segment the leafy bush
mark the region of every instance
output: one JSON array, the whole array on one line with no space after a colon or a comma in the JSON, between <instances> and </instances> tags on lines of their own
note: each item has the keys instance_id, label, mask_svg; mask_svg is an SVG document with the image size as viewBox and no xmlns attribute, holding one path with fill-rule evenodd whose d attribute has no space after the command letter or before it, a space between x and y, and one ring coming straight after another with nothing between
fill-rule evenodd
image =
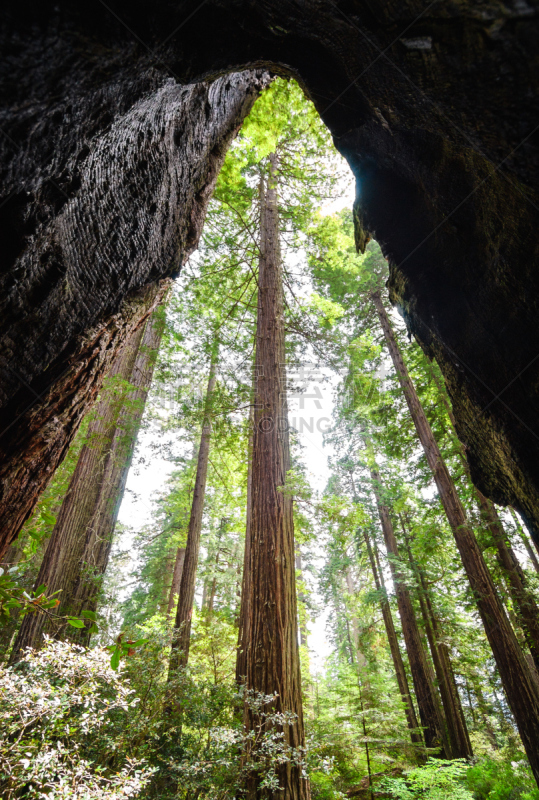
<instances>
[{"instance_id":1,"label":"leafy bush","mask_svg":"<svg viewBox=\"0 0 539 800\"><path fill-rule=\"evenodd\" d=\"M48 640L45 648L39 651L27 651L24 661L15 667L0 667L0 793L5 800L22 796L29 798L68 798L100 800L131 797L147 784L152 770L124 754L112 770L105 765L116 749L110 731L117 723L114 717L128 720L138 702L121 673L110 669L108 653L100 649L88 650L73 644ZM89 753L100 752L100 764L89 758Z\"/></svg>"},{"instance_id":2,"label":"leafy bush","mask_svg":"<svg viewBox=\"0 0 539 800\"><path fill-rule=\"evenodd\" d=\"M469 767L465 759L456 759L451 761L429 758L426 764L406 772L404 778L385 778L381 783L381 788L396 800L414 800L418 798L425 800L474 800L473 796L463 783Z\"/></svg>"},{"instance_id":3,"label":"leafy bush","mask_svg":"<svg viewBox=\"0 0 539 800\"><path fill-rule=\"evenodd\" d=\"M467 784L477 800L539 800L539 791L528 764L525 760L511 761L500 757L487 758L470 768L467 774Z\"/></svg>"}]
</instances>

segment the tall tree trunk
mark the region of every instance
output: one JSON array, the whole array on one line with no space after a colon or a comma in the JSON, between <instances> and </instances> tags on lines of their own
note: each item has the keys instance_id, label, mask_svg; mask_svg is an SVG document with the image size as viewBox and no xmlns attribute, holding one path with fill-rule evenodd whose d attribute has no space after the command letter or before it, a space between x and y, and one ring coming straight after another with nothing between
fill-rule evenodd
<instances>
[{"instance_id":1,"label":"tall tree trunk","mask_svg":"<svg viewBox=\"0 0 539 800\"><path fill-rule=\"evenodd\" d=\"M171 616L174 608L177 603L177 599L179 595L181 581L185 556L186 547L179 547L177 549L173 571L171 584L168 601L167 613L167 617Z\"/></svg>"},{"instance_id":2,"label":"tall tree trunk","mask_svg":"<svg viewBox=\"0 0 539 800\"><path fill-rule=\"evenodd\" d=\"M302 611L299 615L298 623L300 640L300 645L307 648L308 642L308 636L305 613L305 605L307 598L303 592L298 593L298 600L302 602L303 607ZM300 545L296 543L295 559L296 579L303 582L302 559Z\"/></svg>"},{"instance_id":3,"label":"tall tree trunk","mask_svg":"<svg viewBox=\"0 0 539 800\"><path fill-rule=\"evenodd\" d=\"M363 527L363 535L377 591L381 594L380 605L397 681L404 707L412 744L421 745L423 742L411 695L405 668L398 641L390 605L377 566L368 531Z\"/></svg>"},{"instance_id":4,"label":"tall tree trunk","mask_svg":"<svg viewBox=\"0 0 539 800\"><path fill-rule=\"evenodd\" d=\"M440 640L440 634L438 622L433 609L430 594L422 571L417 564L412 553L408 535L401 515L399 515L404 536L405 546L410 566L415 576L419 579L418 596L425 629L433 662L447 725L448 739L450 750L449 758L473 758L473 752L447 645Z\"/></svg>"},{"instance_id":5,"label":"tall tree trunk","mask_svg":"<svg viewBox=\"0 0 539 800\"><path fill-rule=\"evenodd\" d=\"M534 664L534 673L539 667L539 608L532 593L527 586L527 579L514 552L497 511L493 502L484 496L478 488L473 485L463 444L459 442L459 453L464 468L472 485L475 497L480 510L483 521L490 533L493 542L497 549L497 560L506 578L510 595L516 611L516 618L524 633ZM431 371L436 382L453 427L455 430L455 419L444 388L440 383L434 370ZM538 563L525 537L525 542L533 556L532 561Z\"/></svg>"},{"instance_id":6,"label":"tall tree trunk","mask_svg":"<svg viewBox=\"0 0 539 800\"><path fill-rule=\"evenodd\" d=\"M253 371L253 388L250 405L249 419L247 488L246 507L246 526L241 588L240 609L238 623L238 637L235 680L239 686L244 683L247 673L247 651L249 640L250 610L250 582L251 578L250 555L251 537L250 533L252 510L252 467L254 432L254 391L256 386L255 367ZM261 182L260 193L262 214L263 186Z\"/></svg>"},{"instance_id":7,"label":"tall tree trunk","mask_svg":"<svg viewBox=\"0 0 539 800\"><path fill-rule=\"evenodd\" d=\"M390 353L420 441L433 474L444 509L450 525L483 622L484 628L492 650L510 707L512 711L535 778L539 786L539 750L536 745L539 740L539 693L532 674L505 613L455 487L437 444L403 360L379 291L372 295Z\"/></svg>"},{"instance_id":8,"label":"tall tree trunk","mask_svg":"<svg viewBox=\"0 0 539 800\"><path fill-rule=\"evenodd\" d=\"M217 358L214 354L211 362L205 402L205 410L198 454L196 475L191 510L188 527L186 544L175 624L177 636L173 643L170 665L171 669L186 666L188 662L192 618L200 544L209 457L211 433L211 414L212 394L216 384Z\"/></svg>"},{"instance_id":9,"label":"tall tree trunk","mask_svg":"<svg viewBox=\"0 0 539 800\"><path fill-rule=\"evenodd\" d=\"M480 491L476 490L476 494L483 518L493 539L497 549L498 561L506 577L510 594L513 601L517 619L522 629L536 668L539 669L539 608L534 597L527 584L527 580L507 536L494 504L482 495Z\"/></svg>"},{"instance_id":10,"label":"tall tree trunk","mask_svg":"<svg viewBox=\"0 0 539 800\"><path fill-rule=\"evenodd\" d=\"M60 605L56 611L60 615L78 615L82 609L95 610L101 578L108 560L114 526L123 493L146 396L152 377L155 353L162 333L162 319L157 315L148 320L145 328L141 326L131 337L118 356L89 426L86 440L61 508L36 581L36 587L45 584L49 593L60 590ZM27 615L23 620L11 656L11 662L18 660L21 650L29 646L40 646L43 631L55 636L68 636L86 642L89 637L89 626L81 631L40 615Z\"/></svg>"},{"instance_id":11,"label":"tall tree trunk","mask_svg":"<svg viewBox=\"0 0 539 800\"><path fill-rule=\"evenodd\" d=\"M249 634L247 653L246 690L278 695L269 708L278 712L291 712L297 715L294 725L283 727L285 741L295 749L305 745L303 721L299 651L297 639L297 613L292 498L279 490L285 483L290 461L285 384L285 342L277 190L277 157L271 153L269 173L261 217L256 363L258 374L255 395L252 472L252 504L250 529ZM306 800L309 796L309 786L299 767L287 762L279 768L280 790L263 794L276 800ZM275 726L246 705L245 723L248 730L253 730L259 725L271 732ZM262 797L254 772L246 789L248 798Z\"/></svg>"},{"instance_id":12,"label":"tall tree trunk","mask_svg":"<svg viewBox=\"0 0 539 800\"><path fill-rule=\"evenodd\" d=\"M448 757L447 746L446 724L442 714L438 697L422 642L410 594L401 575L396 562L400 559L398 547L388 507L383 501L381 480L377 469L371 465L370 472L381 524L390 564L404 637L426 746L430 748L441 747L443 755Z\"/></svg>"}]
</instances>

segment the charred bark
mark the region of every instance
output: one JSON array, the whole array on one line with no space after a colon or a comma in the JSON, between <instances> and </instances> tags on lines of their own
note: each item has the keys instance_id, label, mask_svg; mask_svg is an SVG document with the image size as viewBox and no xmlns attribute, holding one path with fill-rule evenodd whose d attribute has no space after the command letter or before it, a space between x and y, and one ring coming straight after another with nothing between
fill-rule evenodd
<instances>
[{"instance_id":1,"label":"charred bark","mask_svg":"<svg viewBox=\"0 0 539 800\"><path fill-rule=\"evenodd\" d=\"M441 501L456 542L498 669L510 708L513 714L536 781L539 783L539 752L535 744L539 739L539 693L532 673L505 613L480 549L468 521L463 507L405 365L379 292L375 292L372 296L397 375L419 438L435 481Z\"/></svg>"},{"instance_id":2,"label":"charred bark","mask_svg":"<svg viewBox=\"0 0 539 800\"><path fill-rule=\"evenodd\" d=\"M138 80L130 80L120 67L121 53L110 56L113 74L108 83L94 74L95 84L82 89L91 67L84 57L68 69L73 96L59 100L58 110L47 117L41 104L26 104L27 161L18 138L6 120L1 144L5 157L2 187L8 197L0 222L18 237L9 256L14 260L0 270L2 298L0 405L2 406L2 427L0 431L0 555L15 537L64 454L120 346L142 322L146 286L165 276L175 275L197 244L206 209L229 144L266 81L265 73L248 72L185 87L151 70ZM67 114L72 124L56 150L52 142L62 138L52 120ZM93 69L106 71L107 57ZM51 48L50 59L62 56ZM18 140L14 151L8 136Z\"/></svg>"}]
</instances>

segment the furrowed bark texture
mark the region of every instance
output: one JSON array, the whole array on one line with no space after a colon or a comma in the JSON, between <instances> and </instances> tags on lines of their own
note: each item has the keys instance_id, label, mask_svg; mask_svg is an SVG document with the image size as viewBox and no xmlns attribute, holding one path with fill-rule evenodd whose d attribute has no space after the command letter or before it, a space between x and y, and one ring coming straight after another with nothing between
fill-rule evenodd
<instances>
[{"instance_id":1,"label":"furrowed bark texture","mask_svg":"<svg viewBox=\"0 0 539 800\"><path fill-rule=\"evenodd\" d=\"M514 717L535 778L539 785L539 751L536 746L539 739L539 693L532 673L502 606L490 574L453 482L422 407L402 357L380 294L375 292L373 299L396 372L418 435L434 478L442 504L453 533L498 669L510 708Z\"/></svg>"},{"instance_id":2,"label":"furrowed bark texture","mask_svg":"<svg viewBox=\"0 0 539 800\"><path fill-rule=\"evenodd\" d=\"M137 433L153 371L156 352L162 334L163 320L159 315L133 333L116 358L88 429L87 436L45 553L35 586L45 584L49 593L60 590L60 605L55 610L58 615L79 615L82 609L95 611L101 579L108 561L114 528L128 473ZM62 622L50 621L43 615L26 615L23 620L11 656L11 662L18 660L24 647L41 647L43 633L87 643L90 628L78 631Z\"/></svg>"},{"instance_id":3,"label":"furrowed bark texture","mask_svg":"<svg viewBox=\"0 0 539 800\"><path fill-rule=\"evenodd\" d=\"M82 52L69 67L65 42L41 41L56 69L66 66L65 93L54 78L56 101L40 99L46 76L32 90L21 119L13 110L0 117L5 134L0 145L4 164L0 228L8 236L0 272L1 296L0 352L2 425L0 432L0 554L15 537L68 446L85 411L89 408L119 347L139 324L138 299L146 286L166 276L175 275L198 242L207 205L227 148L266 80L266 73L245 72L210 83L183 86L150 67L137 77L130 74L129 52L95 52L89 62ZM30 73L23 79L28 89Z\"/></svg>"},{"instance_id":4,"label":"furrowed bark texture","mask_svg":"<svg viewBox=\"0 0 539 800\"><path fill-rule=\"evenodd\" d=\"M252 467L252 502L250 527L249 638L247 652L246 689L267 694L277 693L276 701L269 706L269 710L292 712L297 715L295 724L283 728L286 742L293 747L304 747L304 736L297 621L294 536L292 498L278 489L284 486L290 463L285 379L285 343L277 187L276 157L271 155L271 166L262 207L256 347L256 375ZM308 784L297 767L285 763L279 770L281 791L267 793L258 789L255 776L247 788L248 798L269 797L281 800L306 800L310 795ZM262 719L246 706L245 723L249 730L255 730L258 723L271 730L272 724Z\"/></svg>"},{"instance_id":5,"label":"furrowed bark texture","mask_svg":"<svg viewBox=\"0 0 539 800\"><path fill-rule=\"evenodd\" d=\"M539 108L539 1L453 0L428 5L412 0L259 0L221 0L133 3L121 0L96 5L65 0L4 0L0 50L2 153L2 272L8 288L0 325L14 334L5 350L2 380L6 396L18 393L17 407L25 407L21 378L41 394L52 362L62 366L77 346L77 336L117 309L130 286L143 284L147 265L155 278L173 269L166 259L142 265L152 219L157 242L173 228L163 219L160 202L152 218L154 194L153 146L160 148L171 131L167 121L142 132L140 150L114 152L123 179L115 201L106 141L138 103L151 101L172 74L180 82L231 72L244 65L264 65L300 77L359 181L356 208L358 243L363 244L370 230L390 260L390 294L420 342L441 364L456 413L458 434L466 444L474 481L495 503L515 505L539 531L539 326L539 286L537 229L539 218ZM89 251L75 254L66 283L65 240L45 233L62 224L75 203L90 224L75 229ZM107 210L111 236L93 236L101 205ZM85 181L87 159L93 160L97 181ZM30 253L45 239L50 244L34 257ZM99 194L107 188L113 189L104 205ZM120 249L112 260L106 248ZM137 248L140 230L144 246Z\"/></svg>"},{"instance_id":6,"label":"furrowed bark texture","mask_svg":"<svg viewBox=\"0 0 539 800\"><path fill-rule=\"evenodd\" d=\"M212 358L206 394L205 411L198 454L196 475L193 493L193 497L187 532L187 538L175 622L177 636L173 644L170 665L171 669L188 665L190 638L200 544L209 457L211 434L211 421L210 412L213 392L216 382L217 360Z\"/></svg>"},{"instance_id":7,"label":"furrowed bark texture","mask_svg":"<svg viewBox=\"0 0 539 800\"><path fill-rule=\"evenodd\" d=\"M160 306L147 321L129 379L130 388L121 409L110 448L100 452L102 467L99 490L91 520L88 524L78 574L71 595L63 597L62 612L78 616L83 610L96 611L103 578L108 564L117 518L122 501L143 414L165 325L164 306ZM66 626L62 636L88 646L90 636L89 630L91 626L88 622L84 630Z\"/></svg>"},{"instance_id":8,"label":"furrowed bark texture","mask_svg":"<svg viewBox=\"0 0 539 800\"><path fill-rule=\"evenodd\" d=\"M369 535L366 529L363 529L363 535L377 591L384 591L384 596L379 600L397 681L404 707L412 744L421 745L423 742L411 695L405 668L399 645L389 602L385 593L385 588L381 582L381 576L378 571Z\"/></svg>"},{"instance_id":9,"label":"furrowed bark texture","mask_svg":"<svg viewBox=\"0 0 539 800\"><path fill-rule=\"evenodd\" d=\"M370 471L387 552L390 557L390 565L404 638L418 706L425 743L428 748L441 747L442 756L449 757L446 732L446 724L440 705L421 639L410 594L402 578L395 560L400 558L398 546L388 508L383 501L381 480L377 469L371 467Z\"/></svg>"}]
</instances>

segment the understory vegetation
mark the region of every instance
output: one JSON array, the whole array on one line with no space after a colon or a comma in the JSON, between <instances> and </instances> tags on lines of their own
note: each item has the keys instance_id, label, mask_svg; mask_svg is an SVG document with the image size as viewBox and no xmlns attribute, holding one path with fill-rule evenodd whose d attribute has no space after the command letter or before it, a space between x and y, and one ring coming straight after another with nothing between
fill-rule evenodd
<instances>
[{"instance_id":1,"label":"understory vegetation","mask_svg":"<svg viewBox=\"0 0 539 800\"><path fill-rule=\"evenodd\" d=\"M217 184L198 250L176 280L165 305L152 313L124 371L109 379L30 520L6 556L0 583L2 665L0 669L0 794L6 798L180 798L184 800L230 800L234 798L448 800L539 800L529 743L520 735L529 721L514 687L526 683L531 700L539 694L539 551L513 510L498 508L474 487L440 370L415 341L387 297L388 264L377 241L356 252L353 212L344 205L350 181L324 127L296 84L279 79L259 99L230 150ZM136 499L145 479L158 485L150 501ZM272 482L275 509L260 502L265 481ZM263 352L261 331L275 331L274 348ZM264 395L274 366L278 384L271 401ZM512 683L500 656L505 651L518 674ZM485 603L499 615L492 623L501 636L494 642ZM487 577L481 598L474 580L482 569ZM147 382L132 380L135 368L145 373Z\"/></svg>"}]
</instances>

